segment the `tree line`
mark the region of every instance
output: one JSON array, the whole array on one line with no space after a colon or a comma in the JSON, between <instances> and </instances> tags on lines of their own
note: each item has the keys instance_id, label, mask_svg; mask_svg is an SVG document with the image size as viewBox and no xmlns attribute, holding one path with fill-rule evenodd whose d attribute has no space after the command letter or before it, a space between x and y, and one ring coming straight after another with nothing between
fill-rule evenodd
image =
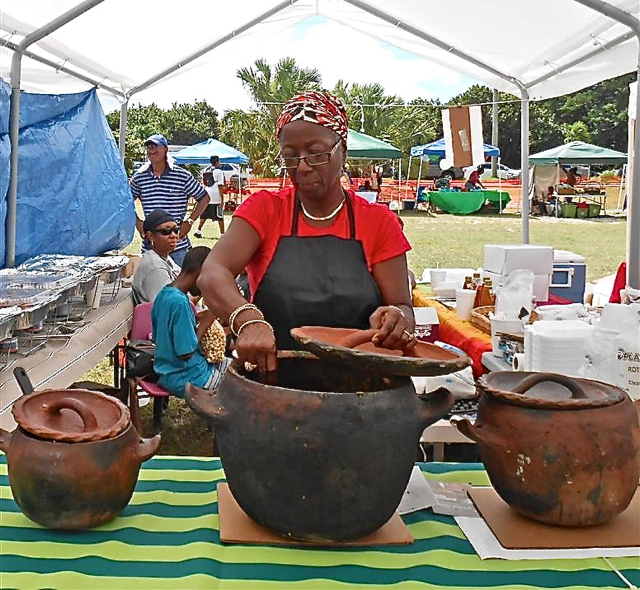
<instances>
[{"instance_id":1,"label":"tree line","mask_svg":"<svg viewBox=\"0 0 640 590\"><path fill-rule=\"evenodd\" d=\"M324 89L318 69L298 67L294 58L283 58L273 66L259 58L250 67L240 68L236 74L255 105L247 111L236 109L225 112L222 116L204 100L180 104L175 102L170 109L160 109L156 104L132 106L128 111L125 162L126 167L130 172L134 162L145 159L143 140L153 133L163 133L171 144L190 145L214 137L248 154L255 176L277 176L280 170L277 161L278 145L274 135L276 121L283 103L299 91ZM491 139L492 89L482 85L475 85L443 104L439 99L414 99L406 104L401 97L387 94L381 83L353 84L340 80L329 90L340 96L346 104L351 128L386 141L399 148L407 160L411 146L428 143L442 137L441 111L444 106L482 104L485 143ZM594 85L569 95L530 103L530 152L535 153L575 139L625 152L627 148L627 127L628 85L635 80L635 73L629 73ZM498 145L503 163L514 168L520 168L520 102L517 96L499 92L499 122ZM119 110L106 115L117 141L119 130Z\"/></svg>"}]
</instances>

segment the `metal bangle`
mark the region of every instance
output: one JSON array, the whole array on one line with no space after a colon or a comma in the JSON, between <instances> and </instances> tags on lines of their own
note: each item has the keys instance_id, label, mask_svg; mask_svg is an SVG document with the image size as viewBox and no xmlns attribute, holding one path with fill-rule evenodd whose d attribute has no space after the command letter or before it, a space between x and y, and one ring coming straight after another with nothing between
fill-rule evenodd
<instances>
[{"instance_id":1,"label":"metal bangle","mask_svg":"<svg viewBox=\"0 0 640 590\"><path fill-rule=\"evenodd\" d=\"M263 319L252 319L246 321L238 328L237 335L239 337L242 330L242 329L248 325L253 324L262 324L267 325L273 334L274 332L273 328L270 323Z\"/></svg>"},{"instance_id":2,"label":"metal bangle","mask_svg":"<svg viewBox=\"0 0 640 590\"><path fill-rule=\"evenodd\" d=\"M264 316L257 306L252 303L245 303L237 308L230 314L229 319L229 326L231 331L233 335L238 336L239 332L236 332L234 325L236 319L239 314L244 311L251 309L255 311L259 314L261 319L264 319Z\"/></svg>"}]
</instances>

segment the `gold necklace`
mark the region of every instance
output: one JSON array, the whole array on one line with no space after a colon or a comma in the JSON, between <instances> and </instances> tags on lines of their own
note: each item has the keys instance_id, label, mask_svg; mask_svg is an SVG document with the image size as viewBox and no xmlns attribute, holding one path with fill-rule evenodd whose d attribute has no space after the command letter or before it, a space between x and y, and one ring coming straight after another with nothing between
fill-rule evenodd
<instances>
[{"instance_id":1,"label":"gold necklace","mask_svg":"<svg viewBox=\"0 0 640 590\"><path fill-rule=\"evenodd\" d=\"M312 215L307 212L301 200L300 205L302 209L303 214L308 218L315 221L325 221L329 220L338 214L344 205L346 198L344 198L339 204L329 215L321 217L317 217Z\"/></svg>"}]
</instances>

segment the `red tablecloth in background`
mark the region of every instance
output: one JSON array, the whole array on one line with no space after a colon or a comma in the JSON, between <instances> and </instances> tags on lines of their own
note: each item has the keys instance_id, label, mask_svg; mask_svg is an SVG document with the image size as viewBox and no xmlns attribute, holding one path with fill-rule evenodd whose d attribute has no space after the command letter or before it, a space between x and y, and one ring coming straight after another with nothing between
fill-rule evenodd
<instances>
[{"instance_id":1,"label":"red tablecloth in background","mask_svg":"<svg viewBox=\"0 0 640 590\"><path fill-rule=\"evenodd\" d=\"M473 363L472 368L475 379L487 372L486 368L482 365L482 354L492 350L491 336L478 329L469 322L458 319L455 311L449 309L434 299L428 297L418 290L414 290L413 295L414 307L427 306L434 307L437 311L439 319L439 340L460 348L470 357Z\"/></svg>"}]
</instances>

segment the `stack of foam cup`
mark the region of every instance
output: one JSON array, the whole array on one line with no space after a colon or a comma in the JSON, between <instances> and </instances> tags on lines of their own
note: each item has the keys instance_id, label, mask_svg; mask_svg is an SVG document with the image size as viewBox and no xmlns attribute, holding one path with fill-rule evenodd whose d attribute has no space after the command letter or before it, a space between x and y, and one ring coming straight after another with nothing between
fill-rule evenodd
<instances>
[{"instance_id":1,"label":"stack of foam cup","mask_svg":"<svg viewBox=\"0 0 640 590\"><path fill-rule=\"evenodd\" d=\"M473 309L476 295L476 290L472 289L456 289L456 310L458 318L462 320L469 320L471 317L471 313Z\"/></svg>"}]
</instances>

